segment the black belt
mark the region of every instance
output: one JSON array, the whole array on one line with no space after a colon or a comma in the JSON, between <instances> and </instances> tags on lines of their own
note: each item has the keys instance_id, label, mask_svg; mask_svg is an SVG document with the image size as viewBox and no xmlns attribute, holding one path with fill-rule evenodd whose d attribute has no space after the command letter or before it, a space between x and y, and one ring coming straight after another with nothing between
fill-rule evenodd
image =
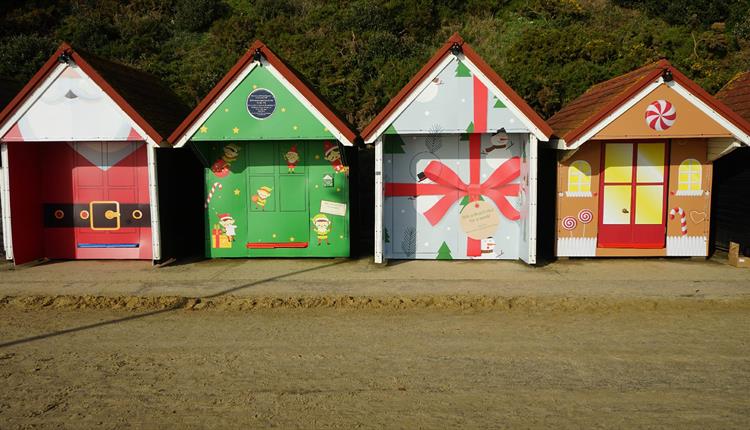
<instances>
[{"instance_id":1,"label":"black belt","mask_svg":"<svg viewBox=\"0 0 750 430\"><path fill-rule=\"evenodd\" d=\"M87 204L72 204L66 203L62 204L50 203L44 204L44 227L50 228L65 227L76 227L91 228L92 230L113 231L123 228L150 227L150 209L148 204L124 204L114 201L94 201Z\"/></svg>"}]
</instances>

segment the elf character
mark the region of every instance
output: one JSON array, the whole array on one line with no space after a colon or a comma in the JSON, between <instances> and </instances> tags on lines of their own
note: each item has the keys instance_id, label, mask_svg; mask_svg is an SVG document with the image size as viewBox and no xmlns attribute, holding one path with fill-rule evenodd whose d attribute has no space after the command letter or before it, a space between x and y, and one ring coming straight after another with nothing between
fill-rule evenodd
<instances>
[{"instance_id":1,"label":"elf character","mask_svg":"<svg viewBox=\"0 0 750 430\"><path fill-rule=\"evenodd\" d=\"M226 163L231 165L238 158L240 149L238 145L234 144L228 144L223 148L224 154L222 158Z\"/></svg>"},{"instance_id":2,"label":"elf character","mask_svg":"<svg viewBox=\"0 0 750 430\"><path fill-rule=\"evenodd\" d=\"M318 242L319 247L324 239L326 243L329 246L330 244L328 237L331 232L332 228L332 223L326 215L322 214L316 214L312 219L314 233L316 234Z\"/></svg>"},{"instance_id":3,"label":"elf character","mask_svg":"<svg viewBox=\"0 0 750 430\"><path fill-rule=\"evenodd\" d=\"M288 173L295 173L295 168L300 159L299 153L298 153L296 145L292 145L288 152L284 153L282 157L286 160L288 169Z\"/></svg>"},{"instance_id":4,"label":"elf character","mask_svg":"<svg viewBox=\"0 0 750 430\"><path fill-rule=\"evenodd\" d=\"M227 144L223 149L223 156L215 161L211 167L212 172L218 177L222 178L227 176L230 172L230 168L232 163L238 158L240 149L236 144Z\"/></svg>"},{"instance_id":5,"label":"elf character","mask_svg":"<svg viewBox=\"0 0 750 430\"><path fill-rule=\"evenodd\" d=\"M236 235L236 228L235 221L232 216L227 213L222 214L217 215L219 219L219 223L222 227L224 229L224 233L227 237L230 242L233 242Z\"/></svg>"},{"instance_id":6,"label":"elf character","mask_svg":"<svg viewBox=\"0 0 750 430\"><path fill-rule=\"evenodd\" d=\"M264 210L267 202L268 197L271 195L272 189L266 186L262 186L257 190L255 195L252 196L252 201L256 204L256 209L260 208Z\"/></svg>"},{"instance_id":7,"label":"elf character","mask_svg":"<svg viewBox=\"0 0 750 430\"><path fill-rule=\"evenodd\" d=\"M341 157L340 151L337 145L328 141L324 141L324 158L329 161L336 173L348 173L348 166L344 166Z\"/></svg>"}]
</instances>

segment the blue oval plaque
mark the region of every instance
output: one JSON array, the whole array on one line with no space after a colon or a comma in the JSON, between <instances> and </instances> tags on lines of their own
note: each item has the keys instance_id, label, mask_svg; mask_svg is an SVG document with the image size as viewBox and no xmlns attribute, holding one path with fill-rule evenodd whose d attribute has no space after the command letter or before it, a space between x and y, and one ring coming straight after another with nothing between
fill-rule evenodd
<instances>
[{"instance_id":1,"label":"blue oval plaque","mask_svg":"<svg viewBox=\"0 0 750 430\"><path fill-rule=\"evenodd\" d=\"M276 106L276 100L274 95L268 89L258 88L250 93L247 98L247 109L249 114L256 119L265 119L269 117L274 113Z\"/></svg>"}]
</instances>

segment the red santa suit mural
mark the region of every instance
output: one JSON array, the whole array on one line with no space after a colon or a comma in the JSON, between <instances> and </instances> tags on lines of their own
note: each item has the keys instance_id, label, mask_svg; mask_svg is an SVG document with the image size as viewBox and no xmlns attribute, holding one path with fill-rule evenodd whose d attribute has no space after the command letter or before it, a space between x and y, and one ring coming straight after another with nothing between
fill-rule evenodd
<instances>
[{"instance_id":1,"label":"red santa suit mural","mask_svg":"<svg viewBox=\"0 0 750 430\"><path fill-rule=\"evenodd\" d=\"M12 242L17 261L43 257L57 259L100 258L152 259L152 208L149 184L149 145L154 145L154 141L123 107L124 102L112 88L91 77L97 72L72 60L50 64L45 78L24 89L30 93L25 100L19 100L14 112L7 111L0 126L4 158L7 158L9 189L5 196L11 207L11 219L3 226L12 233Z\"/></svg>"}]
</instances>

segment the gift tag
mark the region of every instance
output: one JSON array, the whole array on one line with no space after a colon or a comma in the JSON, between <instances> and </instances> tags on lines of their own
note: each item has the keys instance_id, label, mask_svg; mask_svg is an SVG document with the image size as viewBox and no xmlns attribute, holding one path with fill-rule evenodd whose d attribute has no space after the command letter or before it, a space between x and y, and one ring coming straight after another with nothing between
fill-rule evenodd
<instances>
[{"instance_id":1,"label":"gift tag","mask_svg":"<svg viewBox=\"0 0 750 430\"><path fill-rule=\"evenodd\" d=\"M494 235L497 230L500 220L498 210L491 204L485 201L479 201L469 202L460 213L460 224L462 229L470 238L480 240Z\"/></svg>"}]
</instances>

